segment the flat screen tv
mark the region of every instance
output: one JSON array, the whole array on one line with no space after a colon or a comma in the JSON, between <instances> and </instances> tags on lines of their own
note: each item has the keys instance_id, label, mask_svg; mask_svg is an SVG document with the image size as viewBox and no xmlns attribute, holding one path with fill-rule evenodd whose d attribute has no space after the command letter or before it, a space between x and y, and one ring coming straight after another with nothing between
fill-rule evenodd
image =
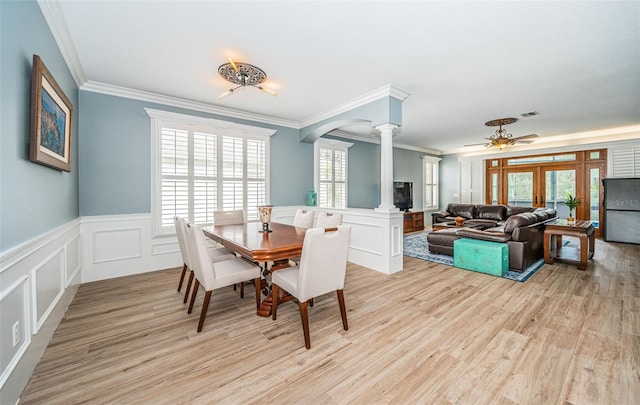
<instances>
[{"instance_id":1,"label":"flat screen tv","mask_svg":"<svg viewBox=\"0 0 640 405\"><path fill-rule=\"evenodd\" d=\"M396 181L394 184L394 204L399 210L407 211L413 208L413 203L412 182L403 182Z\"/></svg>"}]
</instances>

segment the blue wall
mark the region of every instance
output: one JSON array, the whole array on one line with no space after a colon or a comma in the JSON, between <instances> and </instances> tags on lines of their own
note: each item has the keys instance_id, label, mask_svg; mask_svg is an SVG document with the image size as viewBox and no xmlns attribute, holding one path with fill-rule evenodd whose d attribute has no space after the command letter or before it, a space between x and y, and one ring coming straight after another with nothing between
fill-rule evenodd
<instances>
[{"instance_id":1,"label":"blue wall","mask_svg":"<svg viewBox=\"0 0 640 405\"><path fill-rule=\"evenodd\" d=\"M51 33L38 5L35 1L14 2L0 1L1 68L0 73L0 135L0 252L13 247L77 218L79 214L78 201L78 138L78 117L79 113L78 90ZM74 106L72 134L71 173L58 171L29 161L31 84L33 54L38 54Z\"/></svg>"},{"instance_id":2,"label":"blue wall","mask_svg":"<svg viewBox=\"0 0 640 405\"><path fill-rule=\"evenodd\" d=\"M422 182L422 161L421 157L425 153L419 153L414 151L396 148L394 151L394 181L411 182L413 183L413 204L414 210L419 210L423 208L423 190L424 188Z\"/></svg>"},{"instance_id":3,"label":"blue wall","mask_svg":"<svg viewBox=\"0 0 640 405\"><path fill-rule=\"evenodd\" d=\"M271 176L271 203L275 205L304 205L307 191L313 189L313 144L299 142L299 130L141 101L80 90L80 102L82 106L80 118L80 131L82 135L79 147L80 177L80 212L81 216L147 213L151 212L151 146L150 119L144 109L149 108L258 126L278 130L271 138L270 172ZM380 158L380 147L376 144L347 140L355 144L349 149L349 208L376 208L379 204ZM396 149L396 172L403 180L412 181L421 188L421 153ZM422 205L422 192L418 191L419 200L414 200L414 204Z\"/></svg>"},{"instance_id":4,"label":"blue wall","mask_svg":"<svg viewBox=\"0 0 640 405\"><path fill-rule=\"evenodd\" d=\"M459 202L459 156L456 154L451 154L449 155L444 155L442 161L440 162L439 181L439 200L441 209L445 209L448 203Z\"/></svg>"},{"instance_id":5,"label":"blue wall","mask_svg":"<svg viewBox=\"0 0 640 405\"><path fill-rule=\"evenodd\" d=\"M352 208L374 208L379 205L380 197L380 145L376 144L361 142L355 142L351 140L344 140L355 144L349 150L348 161L349 165L348 170L348 206Z\"/></svg>"},{"instance_id":6,"label":"blue wall","mask_svg":"<svg viewBox=\"0 0 640 405\"><path fill-rule=\"evenodd\" d=\"M147 213L151 212L151 146L150 119L144 109L149 108L258 126L278 130L271 138L270 172L271 178L271 203L275 205L304 205L306 197L306 192L313 188L313 144L299 143L299 130L211 114L125 98L84 91L80 91L80 101L82 108L80 119L80 130L83 135L80 144L80 215L101 215Z\"/></svg>"}]
</instances>

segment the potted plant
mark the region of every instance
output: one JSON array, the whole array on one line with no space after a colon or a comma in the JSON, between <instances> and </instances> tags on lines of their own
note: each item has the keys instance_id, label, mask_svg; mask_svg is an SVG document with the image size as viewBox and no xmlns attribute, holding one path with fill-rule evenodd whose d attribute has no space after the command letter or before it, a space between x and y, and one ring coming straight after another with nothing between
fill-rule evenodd
<instances>
[{"instance_id":1,"label":"potted plant","mask_svg":"<svg viewBox=\"0 0 640 405\"><path fill-rule=\"evenodd\" d=\"M567 206L569 209L569 216L567 219L568 222L574 222L573 213L574 209L580 205L581 205L582 201L581 199L577 198L574 197L571 192L567 192L565 197L564 202Z\"/></svg>"}]
</instances>

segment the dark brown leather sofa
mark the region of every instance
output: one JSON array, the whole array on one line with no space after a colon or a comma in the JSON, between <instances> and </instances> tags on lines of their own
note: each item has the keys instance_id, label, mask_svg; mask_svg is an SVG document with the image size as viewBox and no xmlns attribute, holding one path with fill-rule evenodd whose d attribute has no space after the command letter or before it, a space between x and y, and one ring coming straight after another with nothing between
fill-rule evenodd
<instances>
[{"instance_id":1,"label":"dark brown leather sofa","mask_svg":"<svg viewBox=\"0 0 640 405\"><path fill-rule=\"evenodd\" d=\"M428 235L429 251L453 255L453 241L460 238L470 238L505 243L509 245L509 268L516 271L522 271L532 263L543 257L543 244L544 224L557 218L556 209L525 207L512 207L500 205L449 204L447 211L433 214L434 223L450 221L445 218L454 218L459 215L466 219L462 228L453 228L432 232ZM478 225L474 228L469 227L470 224Z\"/></svg>"}]
</instances>

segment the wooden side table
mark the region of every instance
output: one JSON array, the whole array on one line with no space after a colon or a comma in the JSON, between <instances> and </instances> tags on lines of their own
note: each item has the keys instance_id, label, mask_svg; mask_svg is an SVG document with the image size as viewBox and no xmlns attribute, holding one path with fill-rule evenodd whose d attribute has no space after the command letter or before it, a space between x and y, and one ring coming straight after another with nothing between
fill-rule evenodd
<instances>
[{"instance_id":1,"label":"wooden side table","mask_svg":"<svg viewBox=\"0 0 640 405\"><path fill-rule=\"evenodd\" d=\"M563 261L576 264L579 270L584 270L587 268L588 260L593 257L595 245L595 234L592 221L578 220L571 224L567 221L561 219L545 224L544 239L544 259L546 264L552 264L554 260ZM580 248L566 247L562 247L562 236L573 236L579 238L580 244Z\"/></svg>"}]
</instances>

